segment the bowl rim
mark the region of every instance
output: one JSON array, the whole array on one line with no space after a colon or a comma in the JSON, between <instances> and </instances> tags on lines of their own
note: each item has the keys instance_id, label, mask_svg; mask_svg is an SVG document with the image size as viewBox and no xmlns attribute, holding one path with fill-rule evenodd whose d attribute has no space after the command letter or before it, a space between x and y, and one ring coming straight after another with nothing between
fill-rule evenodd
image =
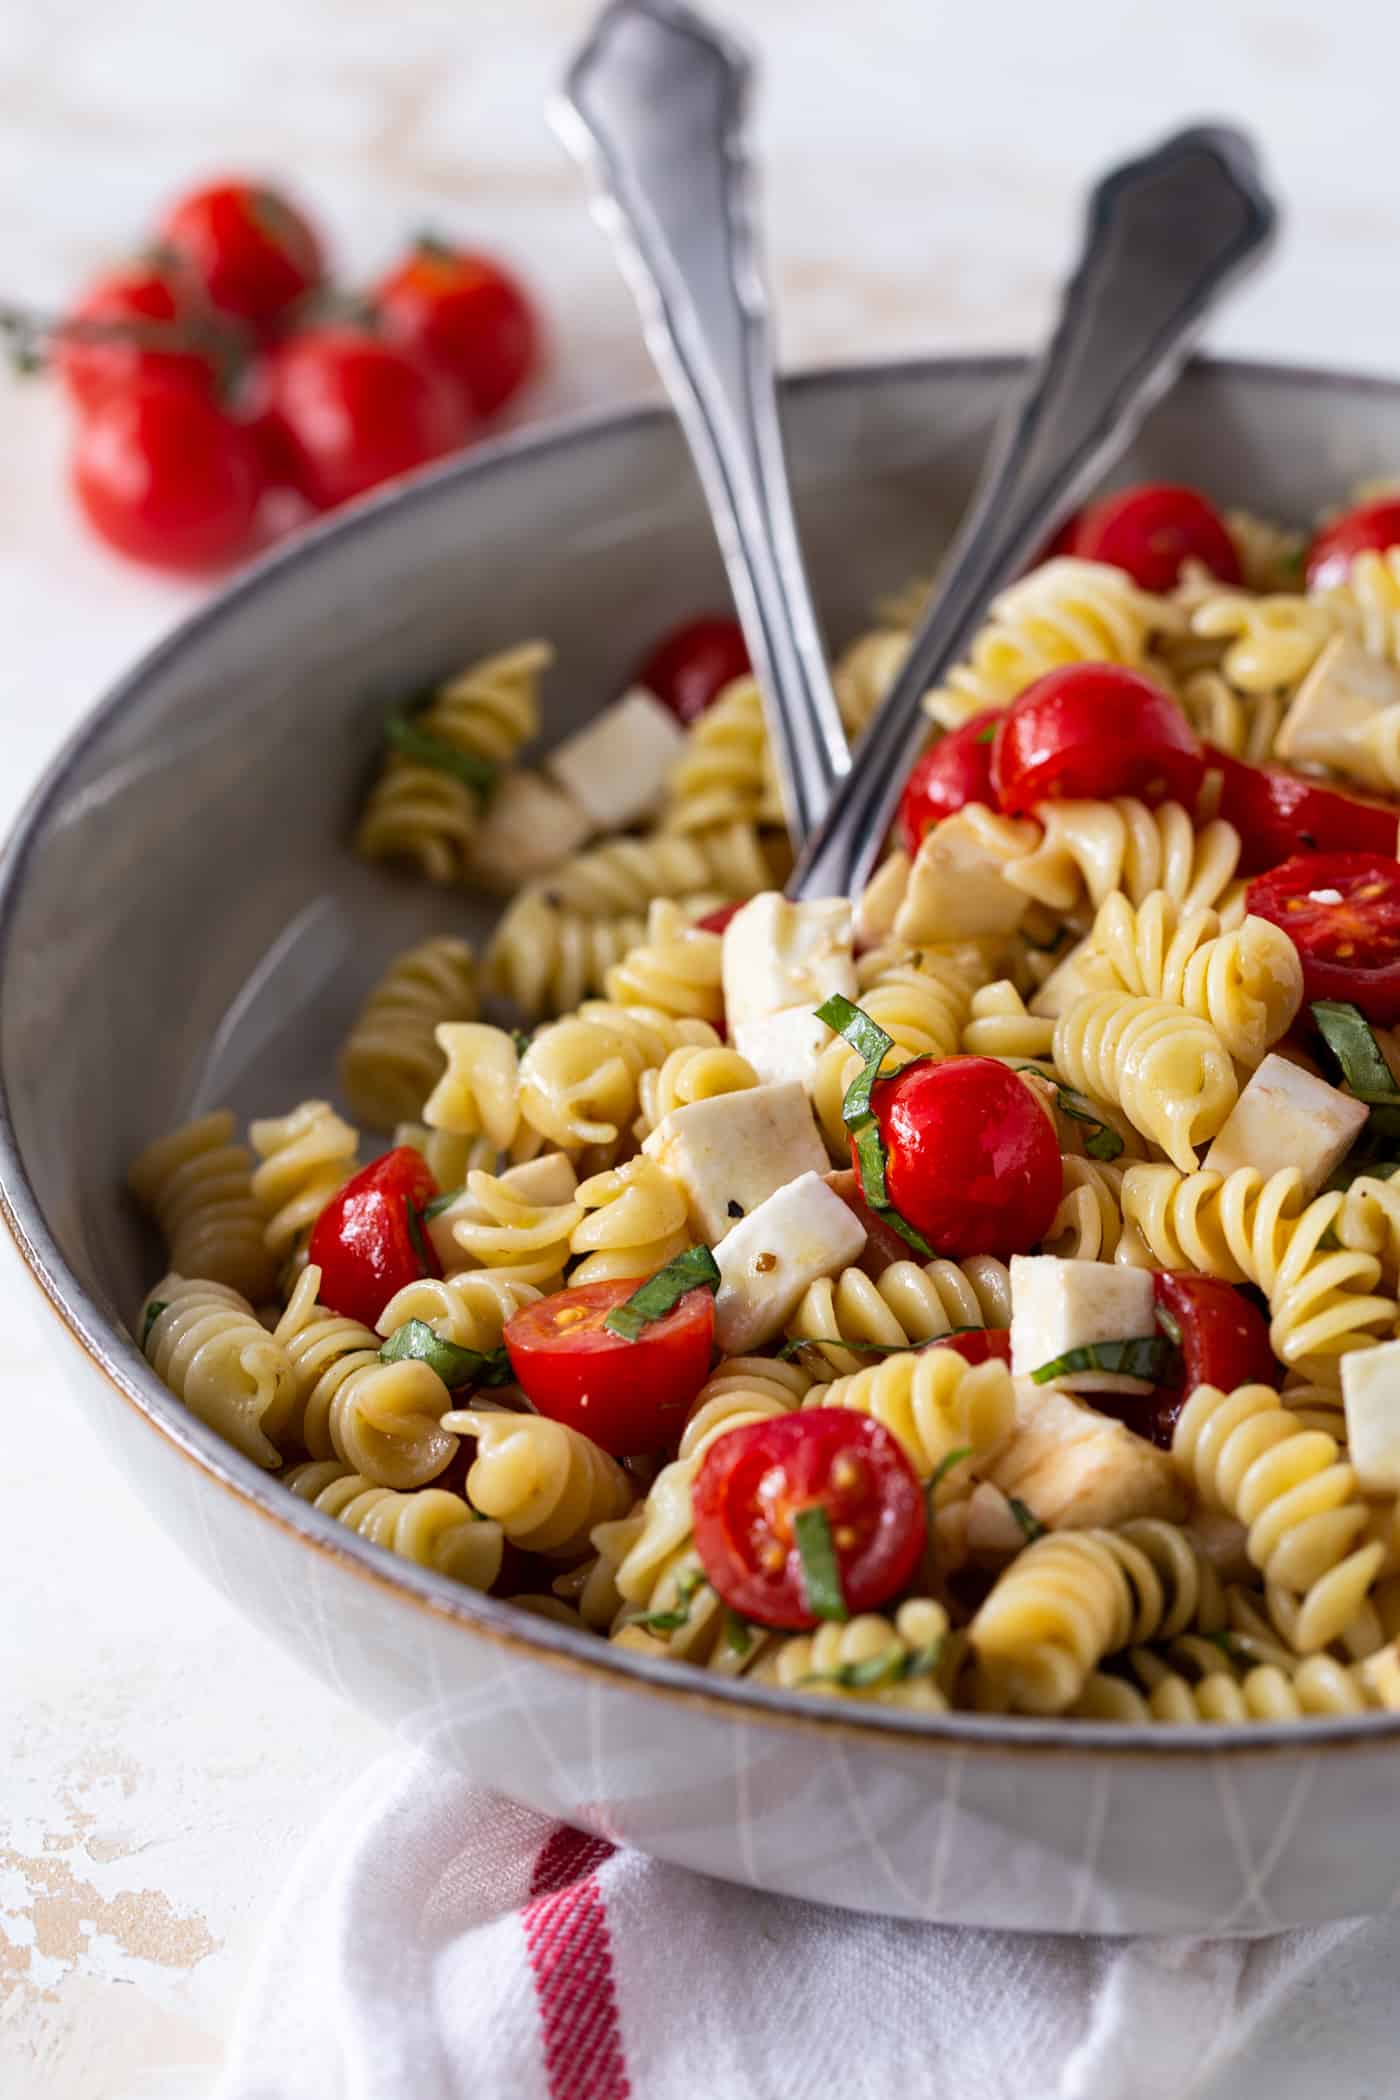
<instances>
[{"instance_id":1,"label":"bowl rim","mask_svg":"<svg viewBox=\"0 0 1400 2100\"><path fill-rule=\"evenodd\" d=\"M636 1690L726 1719L769 1722L874 1748L880 1739L959 1752L1191 1758L1370 1748L1400 1735L1400 1713L1188 1728L971 1713L928 1714L801 1694L618 1648L598 1635L544 1619L389 1553L295 1496L179 1406L120 1323L103 1312L69 1265L48 1225L21 1156L11 1113L8 1077L0 1054L0 1216L32 1281L63 1329L120 1400L185 1461L262 1518L368 1583L536 1663L558 1665L603 1689ZM29 791L0 854L0 983L4 974L30 855L51 814L61 806L73 767L111 721L137 702L149 680L299 566L335 558L343 542L457 486L477 486L521 464L631 435L675 428L671 409L661 402L610 408L530 426L416 473L264 554L162 636L83 715ZM959 378L1010 380L1026 368L1023 356L960 354L819 365L783 378L783 398ZM1244 358L1195 358L1184 377L1400 398L1400 382L1381 375Z\"/></svg>"}]
</instances>

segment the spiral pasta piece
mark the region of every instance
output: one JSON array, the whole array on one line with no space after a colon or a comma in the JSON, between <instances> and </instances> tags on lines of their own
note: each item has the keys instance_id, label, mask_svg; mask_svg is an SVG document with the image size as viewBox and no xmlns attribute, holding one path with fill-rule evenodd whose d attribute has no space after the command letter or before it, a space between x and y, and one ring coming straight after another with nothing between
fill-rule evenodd
<instances>
[{"instance_id":1,"label":"spiral pasta piece","mask_svg":"<svg viewBox=\"0 0 1400 2100\"><path fill-rule=\"evenodd\" d=\"M563 1424L537 1416L466 1409L447 1414L442 1425L454 1435L476 1438L477 1451L465 1484L471 1505L499 1523L510 1542L549 1558L571 1558L586 1549L592 1528L622 1516L633 1501L631 1484L621 1467L591 1440Z\"/></svg>"},{"instance_id":2,"label":"spiral pasta piece","mask_svg":"<svg viewBox=\"0 0 1400 2100\"><path fill-rule=\"evenodd\" d=\"M305 1101L283 1117L257 1120L250 1125L249 1138L261 1164L253 1176L251 1192L266 1218L265 1237L269 1253L280 1262L306 1241L322 1209L356 1171L359 1134L323 1101Z\"/></svg>"},{"instance_id":3,"label":"spiral pasta piece","mask_svg":"<svg viewBox=\"0 0 1400 2100\"><path fill-rule=\"evenodd\" d=\"M256 1301L265 1296L273 1281L274 1263L266 1245L264 1215L252 1191L252 1156L233 1140L235 1125L231 1112L224 1109L185 1124L143 1149L127 1174L130 1190L156 1223L164 1239L172 1270L184 1277L208 1279Z\"/></svg>"},{"instance_id":4,"label":"spiral pasta piece","mask_svg":"<svg viewBox=\"0 0 1400 2100\"><path fill-rule=\"evenodd\" d=\"M1077 1717L1124 1722L1156 1722L1174 1725L1292 1721L1312 1716L1340 1716L1374 1710L1383 1704L1358 1667L1321 1655L1311 1656L1291 1673L1273 1665L1257 1665L1238 1678L1221 1668L1193 1680L1152 1657L1139 1657L1135 1650L1133 1660L1143 1684L1142 1690L1119 1677L1095 1673L1070 1711Z\"/></svg>"},{"instance_id":5,"label":"spiral pasta piece","mask_svg":"<svg viewBox=\"0 0 1400 2100\"><path fill-rule=\"evenodd\" d=\"M803 1400L803 1408L842 1407L873 1417L896 1437L922 1481L932 1480L952 1453L962 1452L974 1460L1000 1443L1013 1426L1017 1405L1008 1367L995 1357L973 1366L954 1350L936 1348L889 1356L869 1368L812 1389ZM953 1467L942 1484L950 1488L959 1480L959 1467Z\"/></svg>"},{"instance_id":6,"label":"spiral pasta piece","mask_svg":"<svg viewBox=\"0 0 1400 2100\"><path fill-rule=\"evenodd\" d=\"M353 1113L376 1128L388 1129L401 1120L416 1118L444 1072L445 1056L435 1034L440 1023L472 1021L478 1008L475 958L468 943L446 935L424 941L397 955L370 993L345 1042L340 1059L340 1084Z\"/></svg>"},{"instance_id":7,"label":"spiral pasta piece","mask_svg":"<svg viewBox=\"0 0 1400 2100\"><path fill-rule=\"evenodd\" d=\"M280 1462L276 1443L295 1405L293 1368L281 1344L262 1327L246 1298L222 1283L170 1273L153 1288L142 1309L140 1346L159 1377L191 1413L255 1463L268 1468Z\"/></svg>"},{"instance_id":8,"label":"spiral pasta piece","mask_svg":"<svg viewBox=\"0 0 1400 2100\"><path fill-rule=\"evenodd\" d=\"M570 1252L581 1259L571 1275L571 1285L650 1276L690 1245L685 1191L657 1162L641 1155L582 1182L577 1191L577 1201L584 1215L570 1237Z\"/></svg>"},{"instance_id":9,"label":"spiral pasta piece","mask_svg":"<svg viewBox=\"0 0 1400 2100\"><path fill-rule=\"evenodd\" d=\"M1331 1231L1342 1248L1374 1257L1386 1290L1394 1292L1400 1283L1400 1169L1390 1176L1359 1175L1346 1190Z\"/></svg>"},{"instance_id":10,"label":"spiral pasta piece","mask_svg":"<svg viewBox=\"0 0 1400 2100\"><path fill-rule=\"evenodd\" d=\"M747 673L724 688L687 731L685 743L668 777L666 805L660 819L661 829L686 833L704 832L723 825L782 824L782 815L768 749L761 695L756 680Z\"/></svg>"},{"instance_id":11,"label":"spiral pasta piece","mask_svg":"<svg viewBox=\"0 0 1400 2100\"><path fill-rule=\"evenodd\" d=\"M1156 890L1165 890L1182 914L1201 908L1215 908L1223 926L1234 925L1243 914L1243 885L1235 881L1241 850L1239 833L1219 817L1198 829L1182 805L1167 802L1152 810L1132 796L1106 800L1069 800L1041 804L1036 813L1040 833L1028 851L1023 848L1006 859L1005 880L1039 903L1058 913L1072 913L1086 898L1096 912L1113 891L1122 891L1135 906ZM987 812L972 819L979 826L1005 825L1010 821Z\"/></svg>"},{"instance_id":12,"label":"spiral pasta piece","mask_svg":"<svg viewBox=\"0 0 1400 2100\"><path fill-rule=\"evenodd\" d=\"M1062 1160L1062 1198L1041 1244L1043 1253L1070 1260L1107 1261L1114 1259L1122 1233L1121 1194L1125 1167L1073 1156Z\"/></svg>"},{"instance_id":13,"label":"spiral pasta piece","mask_svg":"<svg viewBox=\"0 0 1400 2100\"><path fill-rule=\"evenodd\" d=\"M859 737L891 689L908 653L910 627L879 627L857 637L842 653L832 667L832 684L842 722L852 744Z\"/></svg>"},{"instance_id":14,"label":"spiral pasta piece","mask_svg":"<svg viewBox=\"0 0 1400 2100\"><path fill-rule=\"evenodd\" d=\"M972 993L969 1019L962 1030L962 1049L971 1055L991 1057L1018 1064L1049 1059L1053 1047L1054 1025L1051 1020L1030 1014L1014 984L1002 978Z\"/></svg>"},{"instance_id":15,"label":"spiral pasta piece","mask_svg":"<svg viewBox=\"0 0 1400 2100\"><path fill-rule=\"evenodd\" d=\"M280 1477L291 1492L385 1549L481 1592L489 1590L500 1572L504 1540L500 1525L479 1517L462 1497L441 1488L424 1488L404 1494L378 1485L334 1461L311 1461L294 1466Z\"/></svg>"},{"instance_id":16,"label":"spiral pasta piece","mask_svg":"<svg viewBox=\"0 0 1400 2100\"><path fill-rule=\"evenodd\" d=\"M865 1370L871 1359L856 1344L899 1349L919 1346L959 1328L1008 1328L1010 1324L1010 1283L1008 1266L991 1256L971 1256L960 1264L938 1258L922 1266L913 1260L896 1261L873 1279L858 1267L847 1268L836 1277L818 1278L804 1294L786 1329L789 1339L810 1344L804 1353L813 1365L824 1364L839 1377Z\"/></svg>"},{"instance_id":17,"label":"spiral pasta piece","mask_svg":"<svg viewBox=\"0 0 1400 2100\"><path fill-rule=\"evenodd\" d=\"M1294 689L1302 681L1336 630L1337 619L1319 602L1291 594L1258 597L1224 590L1208 597L1191 612L1190 623L1193 634L1227 644L1222 659L1223 674L1239 691L1252 694Z\"/></svg>"},{"instance_id":18,"label":"spiral pasta piece","mask_svg":"<svg viewBox=\"0 0 1400 2100\"><path fill-rule=\"evenodd\" d=\"M442 1339L486 1355L499 1346L505 1326L526 1306L538 1301L542 1294L533 1286L495 1270L485 1269L477 1271L461 1271L449 1278L422 1277L404 1286L387 1302L377 1324L378 1334L387 1337L412 1320L423 1321Z\"/></svg>"},{"instance_id":19,"label":"spiral pasta piece","mask_svg":"<svg viewBox=\"0 0 1400 2100\"><path fill-rule=\"evenodd\" d=\"M1177 692L1180 706L1198 735L1218 749L1253 764L1266 764L1273 756L1288 703L1282 694L1268 691L1254 694L1241 693L1217 670L1202 667L1183 679Z\"/></svg>"},{"instance_id":20,"label":"spiral pasta piece","mask_svg":"<svg viewBox=\"0 0 1400 2100\"><path fill-rule=\"evenodd\" d=\"M642 1073L639 1083L640 1112L635 1128L637 1137L645 1137L674 1109L759 1085L758 1075L749 1061L718 1041L713 1045L691 1045L675 1049L658 1065Z\"/></svg>"},{"instance_id":21,"label":"spiral pasta piece","mask_svg":"<svg viewBox=\"0 0 1400 2100\"><path fill-rule=\"evenodd\" d=\"M577 1202L539 1203L517 1193L500 1177L479 1170L469 1173L466 1185L468 1203L454 1208L451 1235L469 1264L495 1271L501 1279L547 1291L558 1289L569 1253L570 1237L584 1215Z\"/></svg>"},{"instance_id":22,"label":"spiral pasta piece","mask_svg":"<svg viewBox=\"0 0 1400 2100\"><path fill-rule=\"evenodd\" d=\"M1054 1064L1073 1087L1122 1108L1139 1131L1161 1145L1171 1160L1186 1172L1197 1168L1196 1147L1217 1136L1233 1108L1240 1090L1229 1054L1212 1025L1164 1001L1106 990L1076 1000L1054 1024Z\"/></svg>"},{"instance_id":23,"label":"spiral pasta piece","mask_svg":"<svg viewBox=\"0 0 1400 2100\"><path fill-rule=\"evenodd\" d=\"M1382 551L1367 550L1353 559L1345 584L1323 595L1318 609L1342 627L1355 633L1368 653L1390 663L1400 665L1400 559L1393 547Z\"/></svg>"},{"instance_id":24,"label":"spiral pasta piece","mask_svg":"<svg viewBox=\"0 0 1400 2100\"><path fill-rule=\"evenodd\" d=\"M902 1603L890 1618L874 1613L860 1615L843 1624L825 1624L811 1633L787 1637L770 1650L751 1672L754 1681L915 1711L945 1712L950 1704L939 1675L949 1623L945 1608L932 1598L911 1598Z\"/></svg>"},{"instance_id":25,"label":"spiral pasta piece","mask_svg":"<svg viewBox=\"0 0 1400 2100\"><path fill-rule=\"evenodd\" d=\"M605 1022L568 1018L539 1030L521 1062L520 1106L527 1123L551 1143L565 1150L614 1145L634 1121L638 1107L640 1077L648 1060L636 1037Z\"/></svg>"},{"instance_id":26,"label":"spiral pasta piece","mask_svg":"<svg viewBox=\"0 0 1400 2100\"><path fill-rule=\"evenodd\" d=\"M607 998L621 1006L646 1009L664 1015L704 1022L712 1027L722 1019L724 1011L721 969L722 938L717 933L691 926L680 908L668 900L658 900L650 907L645 938L605 973Z\"/></svg>"},{"instance_id":27,"label":"spiral pasta piece","mask_svg":"<svg viewBox=\"0 0 1400 2100\"><path fill-rule=\"evenodd\" d=\"M1216 913L1203 909L1182 915L1166 891L1158 890L1136 907L1119 891L1109 896L1098 912L1091 935L1092 950L1109 965L1115 986L1126 993L1167 1001L1209 1023L1234 1059L1253 1068L1288 1030L1300 1008L1303 995L1302 965L1296 947L1283 930L1258 916L1247 916L1236 930L1221 934Z\"/></svg>"},{"instance_id":28,"label":"spiral pasta piece","mask_svg":"<svg viewBox=\"0 0 1400 2100\"><path fill-rule=\"evenodd\" d=\"M290 1363L295 1387L295 1412L286 1427L286 1439L300 1444L313 1459L336 1458L377 1485L399 1489L417 1488L441 1473L457 1451L457 1440L441 1428L441 1418L451 1403L447 1387L425 1362L414 1360L386 1363L380 1357L380 1337L372 1330L317 1303L321 1272L313 1264L303 1271L275 1334Z\"/></svg>"},{"instance_id":29,"label":"spiral pasta piece","mask_svg":"<svg viewBox=\"0 0 1400 2100\"><path fill-rule=\"evenodd\" d=\"M813 1385L811 1374L796 1363L761 1357L740 1357L721 1360L692 1403L677 1451L681 1461L700 1459L716 1438L736 1428L794 1410Z\"/></svg>"}]
</instances>

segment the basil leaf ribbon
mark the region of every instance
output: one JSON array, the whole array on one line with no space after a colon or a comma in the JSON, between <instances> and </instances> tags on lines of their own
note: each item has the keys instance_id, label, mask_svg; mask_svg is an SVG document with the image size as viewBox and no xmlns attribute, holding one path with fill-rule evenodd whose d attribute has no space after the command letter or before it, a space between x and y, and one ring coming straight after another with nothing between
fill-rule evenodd
<instances>
[{"instance_id":1,"label":"basil leaf ribbon","mask_svg":"<svg viewBox=\"0 0 1400 2100\"><path fill-rule=\"evenodd\" d=\"M819 1619L844 1622L850 1617L843 1591L838 1561L826 1510L817 1502L798 1511L793 1520L793 1531L801 1566L807 1608Z\"/></svg>"},{"instance_id":2,"label":"basil leaf ribbon","mask_svg":"<svg viewBox=\"0 0 1400 2100\"><path fill-rule=\"evenodd\" d=\"M1165 1382L1175 1352L1167 1334L1160 1334L1087 1344L1070 1350L1030 1372L1033 1382L1045 1385L1057 1377L1092 1371L1125 1375L1153 1384Z\"/></svg>"},{"instance_id":3,"label":"basil leaf ribbon","mask_svg":"<svg viewBox=\"0 0 1400 2100\"><path fill-rule=\"evenodd\" d=\"M843 1097L842 1118L852 1138L862 1195L867 1205L909 1244L926 1257L936 1258L936 1250L901 1216L888 1195L886 1151L871 1104L871 1092L887 1053L896 1047L893 1040L871 1017L843 995L833 994L816 1012L818 1017L855 1048L865 1062Z\"/></svg>"},{"instance_id":4,"label":"basil leaf ribbon","mask_svg":"<svg viewBox=\"0 0 1400 2100\"><path fill-rule=\"evenodd\" d=\"M424 1361L450 1389L468 1386L497 1387L509 1384L513 1375L505 1345L484 1353L452 1342L438 1335L428 1323L420 1319L412 1319L397 1328L379 1351L380 1360L387 1363L409 1360Z\"/></svg>"},{"instance_id":5,"label":"basil leaf ribbon","mask_svg":"<svg viewBox=\"0 0 1400 2100\"><path fill-rule=\"evenodd\" d=\"M430 1254L424 1234L420 1214L411 1197L405 1195L403 1199L405 1207L408 1234L416 1256L425 1275L431 1276L434 1272L434 1262Z\"/></svg>"},{"instance_id":6,"label":"basil leaf ribbon","mask_svg":"<svg viewBox=\"0 0 1400 2100\"><path fill-rule=\"evenodd\" d=\"M689 1622L691 1604L699 1592L709 1586L702 1568L694 1568L680 1578L676 1586L677 1603L674 1608L649 1612L638 1615L626 1622L657 1633L667 1633L684 1628Z\"/></svg>"},{"instance_id":7,"label":"basil leaf ribbon","mask_svg":"<svg viewBox=\"0 0 1400 2100\"><path fill-rule=\"evenodd\" d=\"M465 1192L462 1187L440 1194L419 1208L418 1216L423 1222L431 1221L450 1208Z\"/></svg>"},{"instance_id":8,"label":"basil leaf ribbon","mask_svg":"<svg viewBox=\"0 0 1400 2100\"><path fill-rule=\"evenodd\" d=\"M646 1326L666 1316L693 1289L705 1287L715 1291L720 1281L720 1274L710 1248L702 1244L684 1250L644 1283L622 1304L614 1308L603 1321L605 1328L629 1341L636 1341Z\"/></svg>"},{"instance_id":9,"label":"basil leaf ribbon","mask_svg":"<svg viewBox=\"0 0 1400 2100\"><path fill-rule=\"evenodd\" d=\"M1311 1004L1311 1014L1351 1093L1371 1110L1366 1134L1373 1140L1400 1137L1400 1089L1370 1025L1355 1004L1337 1001L1316 1001Z\"/></svg>"},{"instance_id":10,"label":"basil leaf ribbon","mask_svg":"<svg viewBox=\"0 0 1400 2100\"><path fill-rule=\"evenodd\" d=\"M500 767L493 762L466 751L421 726L415 718L416 713L432 701L431 693L426 698L393 708L386 719L384 729L386 741L400 756L453 777L477 796L484 803L490 799L499 779Z\"/></svg>"},{"instance_id":11,"label":"basil leaf ribbon","mask_svg":"<svg viewBox=\"0 0 1400 2100\"><path fill-rule=\"evenodd\" d=\"M1028 1544L1032 1544L1047 1533L1048 1527L1030 1509L1027 1504L1018 1497L1012 1496L1007 1498L1009 1509L1023 1533Z\"/></svg>"},{"instance_id":12,"label":"basil leaf ribbon","mask_svg":"<svg viewBox=\"0 0 1400 2100\"><path fill-rule=\"evenodd\" d=\"M839 1666L831 1671L806 1673L799 1681L799 1685L830 1684L842 1689L855 1690L878 1688L933 1674L941 1659L943 1642L941 1638L915 1649L905 1650L897 1642L877 1655Z\"/></svg>"}]
</instances>

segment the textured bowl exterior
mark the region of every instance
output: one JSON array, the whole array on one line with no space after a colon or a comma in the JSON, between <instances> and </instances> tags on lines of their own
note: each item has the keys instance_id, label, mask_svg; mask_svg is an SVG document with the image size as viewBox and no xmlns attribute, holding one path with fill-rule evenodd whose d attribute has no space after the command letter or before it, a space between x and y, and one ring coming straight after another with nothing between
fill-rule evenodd
<instances>
[{"instance_id":1,"label":"textured bowl exterior","mask_svg":"<svg viewBox=\"0 0 1400 2100\"><path fill-rule=\"evenodd\" d=\"M536 1808L714 1876L852 1908L949 1923L1102 1933L1247 1933L1389 1908L1400 1893L1400 1724L1394 1717L1193 1732L910 1715L743 1685L626 1654L405 1565L297 1501L187 1416L149 1371L125 1325L159 1256L120 1193L125 1160L154 1132L217 1101L271 1112L326 1084L338 1035L387 954L428 927L472 926L466 907L354 864L343 844L387 701L473 655L541 630L560 646L549 734L563 734L617 690L645 640L683 612L723 598L721 574L679 440L664 414L649 411L507 443L406 485L263 563L140 665L63 751L20 821L0 876L0 1206L50 1310L54 1360L151 1512L231 1598L321 1676L482 1781ZM800 514L819 599L837 644L864 625L867 602L929 563L956 518L1014 367L975 360L813 375L788 389L787 421ZM1266 367L1195 366L1149 426L1123 473L1198 480L1220 499L1298 518L1400 457L1400 388Z\"/></svg>"}]
</instances>

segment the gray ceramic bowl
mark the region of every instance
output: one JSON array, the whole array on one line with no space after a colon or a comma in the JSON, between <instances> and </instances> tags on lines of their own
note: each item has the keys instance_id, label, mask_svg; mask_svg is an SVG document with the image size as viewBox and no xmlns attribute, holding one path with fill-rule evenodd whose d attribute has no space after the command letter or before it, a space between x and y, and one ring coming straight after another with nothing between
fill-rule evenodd
<instances>
[{"instance_id":1,"label":"gray ceramic bowl","mask_svg":"<svg viewBox=\"0 0 1400 2100\"><path fill-rule=\"evenodd\" d=\"M562 734L617 691L644 641L691 608L723 598L722 575L681 442L668 416L652 410L530 436L475 454L311 534L250 573L155 652L93 713L42 781L11 840L0 880L0 1187L6 1219L50 1310L54 1353L151 1512L235 1601L320 1674L484 1781L538 1809L733 1881L899 1916L1059 1931L1250 1932L1388 1907L1400 1886L1400 1718L1191 1732L900 1714L808 1699L626 1655L410 1567L298 1502L185 1414L144 1363L125 1326L159 1260L121 1194L126 1162L151 1135L215 1101L270 1113L327 1086L342 1028L389 952L431 927L472 926L471 907L357 865L345 845L386 702L476 654L540 632L558 644L549 729ZM980 359L816 374L788 387L786 413L799 509L819 600L836 645L862 626L870 600L927 564L956 519L1014 366ZM1124 472L1198 482L1219 497L1297 519L1400 460L1400 386L1258 366L1197 365L1156 414Z\"/></svg>"}]
</instances>

